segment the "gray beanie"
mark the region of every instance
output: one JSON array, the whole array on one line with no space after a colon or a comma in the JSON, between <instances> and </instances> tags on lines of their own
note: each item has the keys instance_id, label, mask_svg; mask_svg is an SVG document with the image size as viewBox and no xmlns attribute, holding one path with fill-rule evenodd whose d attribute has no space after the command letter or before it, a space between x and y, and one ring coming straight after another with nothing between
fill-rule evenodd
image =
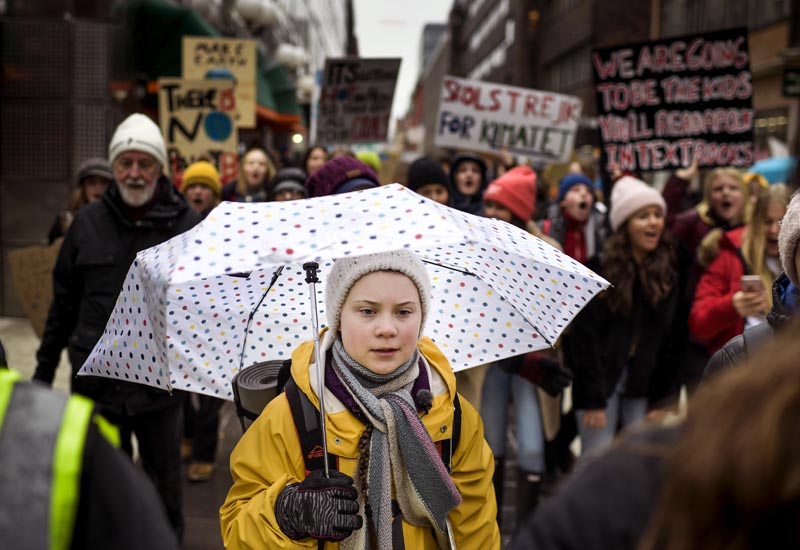
<instances>
[{"instance_id":1,"label":"gray beanie","mask_svg":"<svg viewBox=\"0 0 800 550\"><path fill-rule=\"evenodd\" d=\"M800 286L795 261L795 256L798 244L800 240L800 194L796 191L793 195L782 220L778 241L780 258L784 272L795 286Z\"/></svg>"},{"instance_id":2,"label":"gray beanie","mask_svg":"<svg viewBox=\"0 0 800 550\"><path fill-rule=\"evenodd\" d=\"M430 278L424 263L412 252L405 250L396 250L340 259L336 260L326 280L325 299L328 330L323 337L322 349L326 350L333 346L339 327L341 310L352 287L361 278L370 273L381 271L399 272L409 277L414 283L419 293L421 303L422 315L419 337L422 337L431 299L431 287Z\"/></svg>"},{"instance_id":3,"label":"gray beanie","mask_svg":"<svg viewBox=\"0 0 800 550\"><path fill-rule=\"evenodd\" d=\"M109 145L109 161L112 165L117 156L124 152L133 150L151 154L161 165L163 171L168 169L168 161L165 143L159 127L146 115L134 113L121 122L115 131Z\"/></svg>"}]
</instances>

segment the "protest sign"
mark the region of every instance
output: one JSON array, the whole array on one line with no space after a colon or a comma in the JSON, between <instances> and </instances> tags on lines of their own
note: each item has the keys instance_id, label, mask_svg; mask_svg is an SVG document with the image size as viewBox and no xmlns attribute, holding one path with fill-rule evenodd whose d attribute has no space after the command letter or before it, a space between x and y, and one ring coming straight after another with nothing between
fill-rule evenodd
<instances>
[{"instance_id":1,"label":"protest sign","mask_svg":"<svg viewBox=\"0 0 800 550\"><path fill-rule=\"evenodd\" d=\"M256 74L257 68L256 41L248 39L235 39L198 36L184 36L182 44L182 78L186 80L203 80L213 78L228 78L234 80L237 108L233 121L238 128L252 128L256 126Z\"/></svg>"},{"instance_id":2,"label":"protest sign","mask_svg":"<svg viewBox=\"0 0 800 550\"><path fill-rule=\"evenodd\" d=\"M230 181L237 176L237 157L238 133L233 120L236 110L236 100L233 81L227 80L211 80L195 81L170 78L163 78L159 81L159 117L160 127L165 139L169 159L174 171L180 171L203 155L210 157L219 170L222 181Z\"/></svg>"},{"instance_id":3,"label":"protest sign","mask_svg":"<svg viewBox=\"0 0 800 550\"><path fill-rule=\"evenodd\" d=\"M592 61L598 110L598 123L603 143L601 164L608 171L613 164L624 170L654 171L687 166L696 156L700 166L748 166L754 162L753 135L752 83L746 29L743 28L609 48L593 50Z\"/></svg>"},{"instance_id":4,"label":"protest sign","mask_svg":"<svg viewBox=\"0 0 800 550\"><path fill-rule=\"evenodd\" d=\"M48 247L34 246L13 250L8 253L8 258L13 286L20 301L23 311L30 321L37 336L42 337L53 297L53 271L63 238L58 240Z\"/></svg>"},{"instance_id":5,"label":"protest sign","mask_svg":"<svg viewBox=\"0 0 800 550\"><path fill-rule=\"evenodd\" d=\"M575 97L548 92L444 76L438 114L435 141L436 146L492 152L504 150L540 161L565 161L571 156L582 108L582 101Z\"/></svg>"},{"instance_id":6,"label":"protest sign","mask_svg":"<svg viewBox=\"0 0 800 550\"><path fill-rule=\"evenodd\" d=\"M324 145L382 142L387 140L389 120L401 59L372 59L344 58L326 60L317 107L316 129L315 142Z\"/></svg>"}]
</instances>

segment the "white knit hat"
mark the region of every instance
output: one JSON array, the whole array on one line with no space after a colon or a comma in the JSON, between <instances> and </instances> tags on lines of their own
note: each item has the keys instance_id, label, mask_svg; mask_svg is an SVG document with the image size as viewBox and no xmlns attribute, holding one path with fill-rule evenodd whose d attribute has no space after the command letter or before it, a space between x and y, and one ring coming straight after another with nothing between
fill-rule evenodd
<instances>
[{"instance_id":1,"label":"white knit hat","mask_svg":"<svg viewBox=\"0 0 800 550\"><path fill-rule=\"evenodd\" d=\"M124 152L134 150L150 154L160 163L163 169L169 167L164 139L158 126L148 117L142 114L134 113L121 122L115 131L109 145L109 161L112 165L117 156Z\"/></svg>"},{"instance_id":2,"label":"white knit hat","mask_svg":"<svg viewBox=\"0 0 800 550\"><path fill-rule=\"evenodd\" d=\"M660 207L665 216L667 209L666 204L661 194L655 189L642 181L630 176L624 176L615 183L612 190L610 212L609 216L612 230L616 231L633 214L638 210L647 206L655 205Z\"/></svg>"},{"instance_id":3,"label":"white knit hat","mask_svg":"<svg viewBox=\"0 0 800 550\"><path fill-rule=\"evenodd\" d=\"M795 192L792 197L781 223L780 233L778 239L780 260L785 273L792 283L797 286L800 285L795 262L795 256L798 244L800 240L800 193Z\"/></svg>"},{"instance_id":4,"label":"white knit hat","mask_svg":"<svg viewBox=\"0 0 800 550\"><path fill-rule=\"evenodd\" d=\"M422 261L412 252L405 250L392 251L339 259L335 261L332 269L326 279L325 301L328 329L323 338L322 349L326 350L332 347L339 329L341 310L352 287L361 278L370 273L381 271L399 272L409 277L414 283L419 293L421 303L422 315L419 337L422 337L431 298L431 287L429 275Z\"/></svg>"}]
</instances>

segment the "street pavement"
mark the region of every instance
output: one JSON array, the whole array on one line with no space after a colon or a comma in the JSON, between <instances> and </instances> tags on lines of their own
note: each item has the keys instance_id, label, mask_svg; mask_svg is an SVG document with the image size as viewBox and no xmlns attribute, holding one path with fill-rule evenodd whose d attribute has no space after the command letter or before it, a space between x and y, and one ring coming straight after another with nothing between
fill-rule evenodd
<instances>
[{"instance_id":1,"label":"street pavement","mask_svg":"<svg viewBox=\"0 0 800 550\"><path fill-rule=\"evenodd\" d=\"M211 481L200 483L184 482L184 509L186 528L182 548L186 550L219 550L223 548L218 516L218 511L232 482L229 470L229 457L242 432L233 403L226 403L220 414L220 439L216 460L217 469ZM27 319L0 317L0 339L5 347L9 366L19 371L28 379L32 377L36 364L35 355L40 342ZM510 446L512 454L506 462L505 489L505 503L503 507L503 548L508 546L515 524L515 514L514 507L516 487L514 442L513 438ZM70 367L64 351L53 386L56 390L68 392Z\"/></svg>"}]
</instances>

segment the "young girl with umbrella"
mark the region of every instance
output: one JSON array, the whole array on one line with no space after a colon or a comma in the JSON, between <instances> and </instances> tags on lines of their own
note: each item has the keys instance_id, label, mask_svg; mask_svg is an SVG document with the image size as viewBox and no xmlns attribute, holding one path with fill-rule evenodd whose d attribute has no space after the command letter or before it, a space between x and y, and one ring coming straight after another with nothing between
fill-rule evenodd
<instances>
[{"instance_id":1,"label":"young girl with umbrella","mask_svg":"<svg viewBox=\"0 0 800 550\"><path fill-rule=\"evenodd\" d=\"M492 483L493 463L479 415L466 400L461 400L460 437L448 470L437 448L453 436L455 379L448 361L430 339L422 336L432 300L428 273L423 263L411 252L395 251L337 260L326 280L326 310L329 328L323 335L321 347L325 373L324 403L327 446L338 462L327 478L322 470L306 471L298 431L285 393L274 399L240 440L230 459L234 483L220 512L224 540L228 549L256 547L279 548L437 548L464 547L499 549L500 541ZM300 345L292 355L292 377L298 388L318 408L313 341Z\"/></svg>"}]
</instances>

